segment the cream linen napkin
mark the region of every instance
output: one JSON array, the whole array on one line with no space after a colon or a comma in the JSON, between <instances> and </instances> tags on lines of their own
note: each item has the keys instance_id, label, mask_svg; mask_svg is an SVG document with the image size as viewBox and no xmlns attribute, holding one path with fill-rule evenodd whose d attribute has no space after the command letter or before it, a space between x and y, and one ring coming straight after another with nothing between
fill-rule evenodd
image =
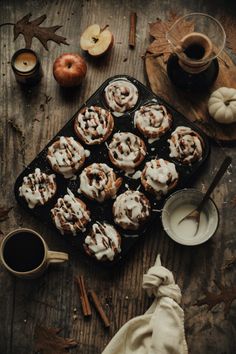
<instances>
[{"instance_id":1,"label":"cream linen napkin","mask_svg":"<svg viewBox=\"0 0 236 354\"><path fill-rule=\"evenodd\" d=\"M175 282L172 273L161 265L160 256L158 255L155 265L149 269L147 273L143 277L143 288L147 290L148 295L155 295L155 300L145 314L134 318L127 322L116 334L102 353L103 354L184 354L188 353L184 329L184 313L182 309L179 305L181 298L181 292L178 286Z\"/></svg>"}]
</instances>

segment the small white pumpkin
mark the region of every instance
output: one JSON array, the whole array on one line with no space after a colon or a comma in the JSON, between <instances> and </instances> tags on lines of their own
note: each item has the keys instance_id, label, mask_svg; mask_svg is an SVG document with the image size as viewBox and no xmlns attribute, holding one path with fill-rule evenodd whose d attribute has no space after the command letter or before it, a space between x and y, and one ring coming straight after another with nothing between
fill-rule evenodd
<instances>
[{"instance_id":1,"label":"small white pumpkin","mask_svg":"<svg viewBox=\"0 0 236 354\"><path fill-rule=\"evenodd\" d=\"M236 122L236 89L232 88L222 87L212 93L208 102L208 109L210 114L217 122L225 124L230 124L234 122Z\"/></svg>"}]
</instances>

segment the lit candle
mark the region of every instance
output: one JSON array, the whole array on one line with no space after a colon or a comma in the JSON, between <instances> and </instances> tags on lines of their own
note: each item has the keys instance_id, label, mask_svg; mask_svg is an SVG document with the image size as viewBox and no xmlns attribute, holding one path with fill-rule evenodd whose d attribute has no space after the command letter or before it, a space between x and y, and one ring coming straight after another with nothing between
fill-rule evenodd
<instances>
[{"instance_id":1,"label":"lit candle","mask_svg":"<svg viewBox=\"0 0 236 354\"><path fill-rule=\"evenodd\" d=\"M12 68L14 72L17 81L21 83L31 85L35 84L40 80L42 76L42 72L40 63L37 55L33 50L25 48L26 49L21 49L14 53L14 54L11 61Z\"/></svg>"}]
</instances>

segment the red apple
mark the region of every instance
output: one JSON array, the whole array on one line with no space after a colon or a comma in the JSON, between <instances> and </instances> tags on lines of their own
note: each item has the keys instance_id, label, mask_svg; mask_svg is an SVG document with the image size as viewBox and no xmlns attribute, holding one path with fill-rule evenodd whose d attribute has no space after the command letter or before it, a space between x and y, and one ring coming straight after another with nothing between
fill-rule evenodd
<instances>
[{"instance_id":1,"label":"red apple","mask_svg":"<svg viewBox=\"0 0 236 354\"><path fill-rule=\"evenodd\" d=\"M85 61L80 55L72 53L64 53L56 59L53 65L53 74L55 79L58 83L60 85L64 87L69 87L78 86L84 78L86 74L87 70L87 66Z\"/></svg>"},{"instance_id":2,"label":"red apple","mask_svg":"<svg viewBox=\"0 0 236 354\"><path fill-rule=\"evenodd\" d=\"M106 53L112 46L114 42L114 38L112 33L106 28L102 30L98 24L93 24L95 25L90 25L82 34L80 40L80 45L83 50L88 51L88 53L92 56L97 57L102 55Z\"/></svg>"}]
</instances>

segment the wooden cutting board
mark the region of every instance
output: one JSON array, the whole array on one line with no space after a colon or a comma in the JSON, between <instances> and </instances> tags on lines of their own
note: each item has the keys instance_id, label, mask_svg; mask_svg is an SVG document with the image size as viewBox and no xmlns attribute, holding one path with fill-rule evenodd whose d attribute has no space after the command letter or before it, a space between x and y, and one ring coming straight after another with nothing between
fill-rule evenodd
<instances>
[{"instance_id":1,"label":"wooden cutting board","mask_svg":"<svg viewBox=\"0 0 236 354\"><path fill-rule=\"evenodd\" d=\"M208 91L204 91L204 93L188 93L174 86L170 81L167 75L166 69L166 65L163 60L162 56L158 57L148 56L145 57L145 64L148 81L153 92L164 99L173 106L190 120L195 122L207 135L217 140L228 142L236 140L236 123L225 125L215 122L209 115L207 107L209 97L212 92L218 88L223 86L236 88L236 67L228 54L225 51L221 53L221 59L219 59L219 74L217 79L212 87Z\"/></svg>"}]
</instances>

